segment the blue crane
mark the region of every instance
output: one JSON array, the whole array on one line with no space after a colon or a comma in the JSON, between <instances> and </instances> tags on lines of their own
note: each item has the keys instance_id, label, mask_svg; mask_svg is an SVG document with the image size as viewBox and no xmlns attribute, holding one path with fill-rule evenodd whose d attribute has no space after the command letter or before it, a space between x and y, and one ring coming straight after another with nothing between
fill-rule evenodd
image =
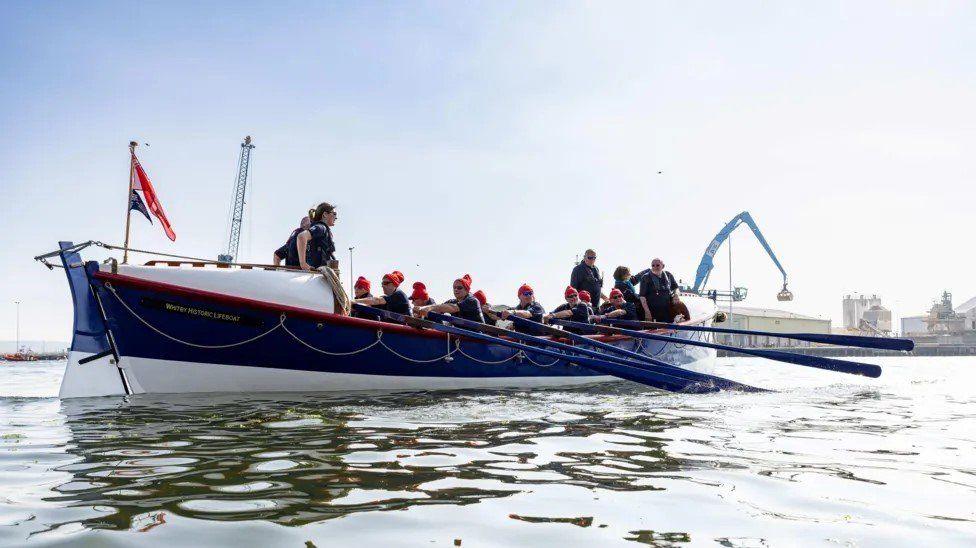
<instances>
[{"instance_id":1,"label":"blue crane","mask_svg":"<svg viewBox=\"0 0 976 548\"><path fill-rule=\"evenodd\" d=\"M218 261L226 263L234 262L239 250L240 235L243 217L251 150L256 147L251 142L251 137L247 135L241 145L241 149L234 192L229 235L227 247L225 253L218 255Z\"/></svg>"},{"instance_id":2,"label":"blue crane","mask_svg":"<svg viewBox=\"0 0 976 548\"><path fill-rule=\"evenodd\" d=\"M777 299L781 301L789 301L793 299L793 295L787 288L787 274L751 216L747 211L743 211L732 219L713 239L707 247L697 270L695 282L692 291L698 293L702 290L713 268L713 258L721 246L735 229L743 223L747 224L783 276L783 288L777 295ZM736 288L729 297L736 301L744 300L746 293L745 288Z\"/></svg>"}]
</instances>

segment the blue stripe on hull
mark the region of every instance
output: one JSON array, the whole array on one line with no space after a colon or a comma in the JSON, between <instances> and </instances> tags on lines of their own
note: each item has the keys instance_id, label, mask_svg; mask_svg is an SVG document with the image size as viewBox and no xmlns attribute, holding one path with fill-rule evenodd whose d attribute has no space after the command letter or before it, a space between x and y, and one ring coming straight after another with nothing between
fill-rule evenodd
<instances>
[{"instance_id":1,"label":"blue stripe on hull","mask_svg":"<svg viewBox=\"0 0 976 548\"><path fill-rule=\"evenodd\" d=\"M274 311L214 301L206 297L190 296L120 283L107 283L96 277L92 282L102 301L110 328L115 337L121 355L159 360L259 367L302 371L397 376L476 378L507 377L598 377L598 373L544 356L518 355L507 347L472 341L457 343L457 339L426 336L376 322L361 322L355 325L312 319L293 314L283 316ZM643 351L680 365L706 356L698 352L690 353L657 343L647 346ZM629 349L636 343L629 339L619 344Z\"/></svg>"}]
</instances>

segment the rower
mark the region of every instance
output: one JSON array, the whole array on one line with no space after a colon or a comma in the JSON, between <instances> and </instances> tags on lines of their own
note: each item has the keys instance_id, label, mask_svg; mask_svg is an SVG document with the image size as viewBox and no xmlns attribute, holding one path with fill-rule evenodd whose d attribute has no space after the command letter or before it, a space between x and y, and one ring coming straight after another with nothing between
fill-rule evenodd
<instances>
[{"instance_id":1,"label":"rower","mask_svg":"<svg viewBox=\"0 0 976 548\"><path fill-rule=\"evenodd\" d=\"M545 310L541 304L535 300L533 288L525 283L518 288L517 295L520 303L513 309L501 312L500 317L505 320L510 316L515 316L535 322L541 323L545 314ZM524 326L519 323L513 326L516 331L532 335L541 334L541 330L531 326Z\"/></svg>"},{"instance_id":2,"label":"rower","mask_svg":"<svg viewBox=\"0 0 976 548\"><path fill-rule=\"evenodd\" d=\"M592 298L589 292L585 290L579 290L579 298L590 310L591 315L597 311L594 308L592 301Z\"/></svg>"},{"instance_id":3,"label":"rower","mask_svg":"<svg viewBox=\"0 0 976 548\"><path fill-rule=\"evenodd\" d=\"M640 299L645 315L645 320L670 323L673 317L670 310L673 295L677 294L679 287L672 274L664 269L664 262L658 258L653 258L651 265L651 270L642 278L640 286Z\"/></svg>"},{"instance_id":4,"label":"rower","mask_svg":"<svg viewBox=\"0 0 976 548\"><path fill-rule=\"evenodd\" d=\"M430 297L424 283L418 281L413 284L413 290L410 296L410 301L414 308L422 306L432 305L436 304L436 301Z\"/></svg>"},{"instance_id":5,"label":"rower","mask_svg":"<svg viewBox=\"0 0 976 548\"><path fill-rule=\"evenodd\" d=\"M453 282L452 287L455 298L449 300L442 304L423 306L415 310L415 315L423 317L430 312L444 313L479 323L484 323L480 302L471 294L470 290L472 278L466 274Z\"/></svg>"},{"instance_id":6,"label":"rower","mask_svg":"<svg viewBox=\"0 0 976 548\"><path fill-rule=\"evenodd\" d=\"M590 323L591 309L579 299L579 292L571 286L568 286L564 293L566 303L562 304L551 313L546 315L544 319L547 323L552 319L569 319L572 321L582 323ZM582 333L583 330L564 326L564 330L574 333Z\"/></svg>"},{"instance_id":7,"label":"rower","mask_svg":"<svg viewBox=\"0 0 976 548\"><path fill-rule=\"evenodd\" d=\"M472 294L478 301L480 303L482 314L486 324L491 325L496 325L496 322L501 318L493 311L488 303L487 294L482 290L478 290Z\"/></svg>"},{"instance_id":8,"label":"rower","mask_svg":"<svg viewBox=\"0 0 976 548\"><path fill-rule=\"evenodd\" d=\"M309 212L311 224L309 228L299 233L297 237L297 243L298 259L303 270L313 270L323 266L328 266L332 268L338 268L338 262L335 258L334 253L336 249L331 229L337 220L337 213L335 207L325 201Z\"/></svg>"},{"instance_id":9,"label":"rower","mask_svg":"<svg viewBox=\"0 0 976 548\"><path fill-rule=\"evenodd\" d=\"M399 285L404 281L404 275L399 271L396 270L383 276L382 281L383 296L362 298L355 299L354 302L363 305L370 306L404 315L410 315L410 304L404 292L398 289Z\"/></svg>"},{"instance_id":10,"label":"rower","mask_svg":"<svg viewBox=\"0 0 976 548\"><path fill-rule=\"evenodd\" d=\"M300 267L300 263L298 258L297 237L303 230L307 230L311 224L310 219L306 216L301 219L299 227L294 230L283 245L274 252L273 263L276 266L281 266L281 261L285 261L285 266L292 267Z\"/></svg>"},{"instance_id":11,"label":"rower","mask_svg":"<svg viewBox=\"0 0 976 548\"><path fill-rule=\"evenodd\" d=\"M609 301L601 306L600 314L593 317L594 323L599 323L605 319L615 318L625 320L638 320L636 307L633 303L627 302L622 291L616 288L609 293Z\"/></svg>"},{"instance_id":12,"label":"rower","mask_svg":"<svg viewBox=\"0 0 976 548\"><path fill-rule=\"evenodd\" d=\"M356 281L354 285L354 299L365 299L374 298L370 291L371 287L370 281L361 275ZM364 313L354 308L350 314L353 317L368 319L378 319L375 315Z\"/></svg>"}]
</instances>

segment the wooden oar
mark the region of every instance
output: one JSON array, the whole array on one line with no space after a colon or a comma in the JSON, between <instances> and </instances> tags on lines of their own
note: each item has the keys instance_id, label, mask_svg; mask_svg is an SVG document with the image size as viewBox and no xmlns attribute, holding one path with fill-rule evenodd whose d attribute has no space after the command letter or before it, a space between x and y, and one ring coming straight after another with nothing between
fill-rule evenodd
<instances>
[{"instance_id":1,"label":"wooden oar","mask_svg":"<svg viewBox=\"0 0 976 548\"><path fill-rule=\"evenodd\" d=\"M447 315L429 312L427 318L439 322L447 322L462 328L477 331L498 337L507 337L568 352L577 353L597 359L686 379L690 381L711 384L721 389L730 389L753 392L766 391L763 389L747 385L723 378L687 370L653 358L604 343L580 337L586 343L621 354L621 356L606 354L579 346L575 346L526 334ZM512 318L533 326L553 331L560 336L566 335L563 331L512 315Z\"/></svg>"},{"instance_id":2,"label":"wooden oar","mask_svg":"<svg viewBox=\"0 0 976 548\"><path fill-rule=\"evenodd\" d=\"M878 378L882 371L880 366L858 362L840 360L771 350L749 349L689 339L685 339L595 324L586 324L557 319L553 321L566 326L581 328L594 328L600 332L668 342L723 350L790 363L827 370Z\"/></svg>"},{"instance_id":3,"label":"wooden oar","mask_svg":"<svg viewBox=\"0 0 976 548\"><path fill-rule=\"evenodd\" d=\"M703 326L629 320L624 320L609 318L600 322L629 328L648 329L666 329L688 331L765 336L843 346L902 351L911 351L914 347L914 342L910 339L809 333L778 333Z\"/></svg>"},{"instance_id":4,"label":"wooden oar","mask_svg":"<svg viewBox=\"0 0 976 548\"><path fill-rule=\"evenodd\" d=\"M656 388L674 392L704 393L718 391L717 387L672 376L579 356L573 356L545 348L539 348L460 328L420 319L362 305L354 304L355 309L383 318L420 328L426 328L458 336L490 343L566 361L602 374L628 380Z\"/></svg>"}]
</instances>

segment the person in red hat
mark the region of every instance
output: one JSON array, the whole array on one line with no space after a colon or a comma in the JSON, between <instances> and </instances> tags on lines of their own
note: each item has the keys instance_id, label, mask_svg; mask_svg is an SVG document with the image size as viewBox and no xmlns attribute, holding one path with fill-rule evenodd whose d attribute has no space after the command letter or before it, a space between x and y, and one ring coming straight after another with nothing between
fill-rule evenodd
<instances>
[{"instance_id":1,"label":"person in red hat","mask_svg":"<svg viewBox=\"0 0 976 548\"><path fill-rule=\"evenodd\" d=\"M564 292L566 302L558 307L551 313L544 317L544 321L548 322L553 319L568 319L575 322L584 323L590 323L591 309L584 303L580 300L578 291L569 285ZM582 333L584 330L564 326L564 330L574 333Z\"/></svg>"},{"instance_id":2,"label":"person in red hat","mask_svg":"<svg viewBox=\"0 0 976 548\"><path fill-rule=\"evenodd\" d=\"M539 302L535 300L533 288L525 282L518 288L517 293L519 304L513 309L501 312L501 318L506 319L510 316L515 316L535 322L542 323L545 312L543 307ZM514 327L516 331L532 335L542 334L538 328L516 324Z\"/></svg>"},{"instance_id":3,"label":"person in red hat","mask_svg":"<svg viewBox=\"0 0 976 548\"><path fill-rule=\"evenodd\" d=\"M482 290L478 290L473 293L473 296L477 299L480 304L483 317L486 324L491 325L495 325L500 318L490 307L486 293Z\"/></svg>"},{"instance_id":4,"label":"person in red hat","mask_svg":"<svg viewBox=\"0 0 976 548\"><path fill-rule=\"evenodd\" d=\"M410 315L410 304L404 292L398 288L404 280L404 275L399 271L395 270L390 273L383 275L382 282L383 295L378 297L358 298L353 301L357 303L405 315Z\"/></svg>"},{"instance_id":5,"label":"person in red hat","mask_svg":"<svg viewBox=\"0 0 976 548\"><path fill-rule=\"evenodd\" d=\"M450 314L461 318L480 323L485 323L480 302L470 291L472 279L470 275L466 274L454 281L452 287L455 298L449 300L442 304L423 306L415 309L415 314L422 317L431 312Z\"/></svg>"},{"instance_id":6,"label":"person in red hat","mask_svg":"<svg viewBox=\"0 0 976 548\"><path fill-rule=\"evenodd\" d=\"M599 323L604 320L613 318L625 320L636 320L638 319L636 306L632 303L626 301L623 293L620 289L614 288L609 295L609 301L605 303L601 306L600 315L594 316L592 321Z\"/></svg>"},{"instance_id":7,"label":"person in red hat","mask_svg":"<svg viewBox=\"0 0 976 548\"><path fill-rule=\"evenodd\" d=\"M354 285L354 299L363 299L372 298L373 296L370 291L371 287L370 281L361 275L356 281ZM353 309L350 314L353 317L368 319L376 319L376 317L359 311L355 309Z\"/></svg>"},{"instance_id":8,"label":"person in red hat","mask_svg":"<svg viewBox=\"0 0 976 548\"><path fill-rule=\"evenodd\" d=\"M412 305L415 308L422 306L432 305L436 304L436 301L430 297L424 283L418 281L413 284L413 291L409 297Z\"/></svg>"},{"instance_id":9,"label":"person in red hat","mask_svg":"<svg viewBox=\"0 0 976 548\"><path fill-rule=\"evenodd\" d=\"M585 290L579 290L579 299L590 308L590 315L593 315L595 312L591 296L589 292Z\"/></svg>"}]
</instances>

